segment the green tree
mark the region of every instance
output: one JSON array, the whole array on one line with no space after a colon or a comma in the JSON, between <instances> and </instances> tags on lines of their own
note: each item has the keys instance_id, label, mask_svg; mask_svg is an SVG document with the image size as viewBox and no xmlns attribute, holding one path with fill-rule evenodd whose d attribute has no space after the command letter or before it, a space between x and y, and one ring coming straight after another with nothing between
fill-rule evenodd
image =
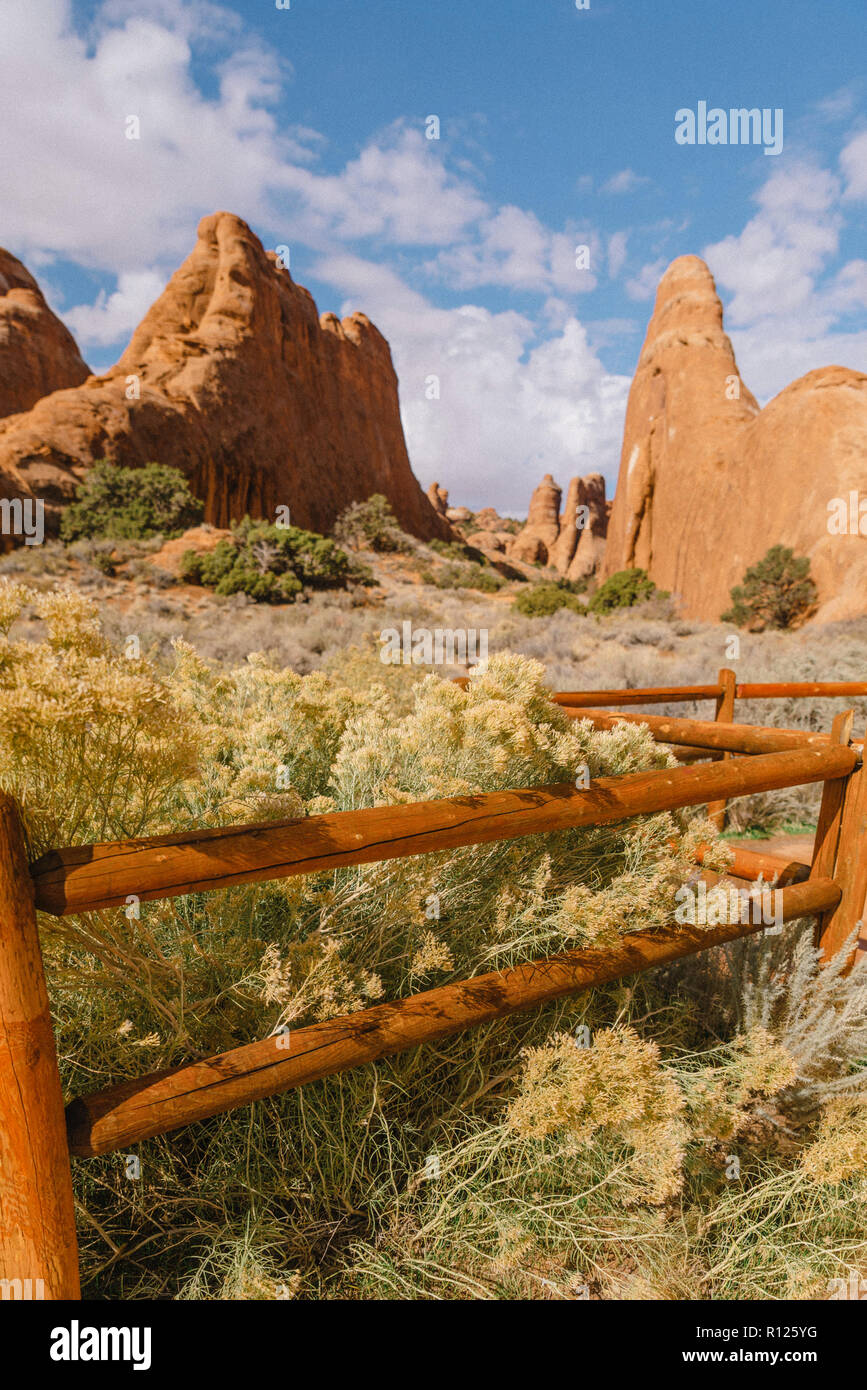
<instances>
[{"instance_id":1,"label":"green tree","mask_svg":"<svg viewBox=\"0 0 867 1390\"><path fill-rule=\"evenodd\" d=\"M624 608L631 607L651 597L656 591L654 585L642 568L631 568L619 571L608 577L592 597L588 605L591 612L598 615L602 615Z\"/></svg>"},{"instance_id":2,"label":"green tree","mask_svg":"<svg viewBox=\"0 0 867 1390\"><path fill-rule=\"evenodd\" d=\"M571 584L565 581L537 583L519 593L515 601L515 609L523 615L533 617L547 617L563 608L568 608L579 613L587 613L587 607L577 596L584 586L579 583Z\"/></svg>"},{"instance_id":3,"label":"green tree","mask_svg":"<svg viewBox=\"0 0 867 1390\"><path fill-rule=\"evenodd\" d=\"M378 553L395 552L408 552L411 547L394 514L388 499L383 494L373 494L365 502L354 502L344 509L334 525L334 535L338 542L352 546L366 546Z\"/></svg>"},{"instance_id":4,"label":"green tree","mask_svg":"<svg viewBox=\"0 0 867 1390\"><path fill-rule=\"evenodd\" d=\"M791 549L779 544L770 548L763 559L747 570L742 584L731 589L732 607L721 615L721 621L758 630L767 628L788 629L808 615L815 603L817 589L809 574L810 562L807 557L796 557Z\"/></svg>"},{"instance_id":5,"label":"green tree","mask_svg":"<svg viewBox=\"0 0 867 1390\"><path fill-rule=\"evenodd\" d=\"M177 468L152 462L140 468L129 468L115 465L106 459L95 462L84 480L78 484L76 501L66 508L61 520L60 535L65 542L83 539L146 539L159 534L168 537L179 534L200 522L204 512L204 503L192 495L184 475Z\"/></svg>"},{"instance_id":6,"label":"green tree","mask_svg":"<svg viewBox=\"0 0 867 1390\"><path fill-rule=\"evenodd\" d=\"M189 549L181 559L181 577L188 582L203 585L226 597L241 592L260 602L292 602L304 589L345 587L349 578L354 577L348 556L329 538L291 526L284 527L246 517L234 526L232 539L222 538L213 551L203 554Z\"/></svg>"}]
</instances>

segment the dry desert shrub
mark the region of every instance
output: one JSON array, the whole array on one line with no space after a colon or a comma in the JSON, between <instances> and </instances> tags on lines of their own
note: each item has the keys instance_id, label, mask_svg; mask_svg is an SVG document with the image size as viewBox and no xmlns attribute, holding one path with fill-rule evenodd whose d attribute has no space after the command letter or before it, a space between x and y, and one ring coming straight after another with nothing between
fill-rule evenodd
<instances>
[{"instance_id":1,"label":"dry desert shrub","mask_svg":"<svg viewBox=\"0 0 867 1390\"><path fill-rule=\"evenodd\" d=\"M807 935L787 932L513 1017L138 1145L142 1176L130 1180L123 1154L74 1163L86 1294L99 1297L259 1298L787 1297L793 1289L819 1290L864 1257L864 971L818 973ZM385 668L363 648L328 670L301 675L262 655L223 667L178 641L170 668L109 641L89 603L73 592L40 592L0 580L0 783L21 799L33 852L63 844L569 780L585 765L594 778L667 765L668 756L634 725L599 734L550 704L540 662L501 652L464 692L446 680ZM41 923L65 1089L79 1093L436 984L671 920L676 893L691 871L690 845L711 833L702 820L680 813L318 874ZM712 1011L704 1006L697 978L714 968ZM15 636L29 612L37 641Z\"/></svg>"}]
</instances>

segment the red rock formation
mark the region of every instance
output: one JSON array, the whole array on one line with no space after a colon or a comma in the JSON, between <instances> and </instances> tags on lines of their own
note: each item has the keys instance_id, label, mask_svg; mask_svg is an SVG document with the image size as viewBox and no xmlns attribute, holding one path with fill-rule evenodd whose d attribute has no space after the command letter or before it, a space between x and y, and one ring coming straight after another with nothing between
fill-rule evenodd
<instances>
[{"instance_id":1,"label":"red rock formation","mask_svg":"<svg viewBox=\"0 0 867 1390\"><path fill-rule=\"evenodd\" d=\"M488 549L498 552L504 552L506 547L502 539L502 533L482 529L466 536L466 544L481 549Z\"/></svg>"},{"instance_id":2,"label":"red rock formation","mask_svg":"<svg viewBox=\"0 0 867 1390\"><path fill-rule=\"evenodd\" d=\"M248 512L265 518L287 504L294 524L325 532L348 503L378 492L387 496L403 528L423 538L450 537L452 531L427 500L411 471L400 421L396 378L388 344L363 313L339 321L332 313L318 317L313 298L280 267L242 220L225 212L202 220L197 245L142 321L118 364L103 376L40 400L30 412L0 423L0 486L7 494L43 497L49 525L95 458L135 467L152 460L180 467L206 505L206 520L220 526Z\"/></svg>"},{"instance_id":3,"label":"red rock formation","mask_svg":"<svg viewBox=\"0 0 867 1390\"><path fill-rule=\"evenodd\" d=\"M426 494L428 499L436 512L442 516L446 516L448 508L448 490L441 488L438 482L433 482L429 487Z\"/></svg>"},{"instance_id":4,"label":"red rock formation","mask_svg":"<svg viewBox=\"0 0 867 1390\"><path fill-rule=\"evenodd\" d=\"M828 534L828 503L855 490L867 496L867 375L837 366L815 370L786 388L761 411L739 376L731 344L723 329L722 307L707 265L695 256L677 259L664 274L629 398L619 479L609 528L603 575L636 565L646 569L656 584L676 594L684 613L713 621L730 605L730 590L773 544L781 543L809 557L820 600L818 619L839 619L867 612L867 536Z\"/></svg>"},{"instance_id":5,"label":"red rock formation","mask_svg":"<svg viewBox=\"0 0 867 1390\"><path fill-rule=\"evenodd\" d=\"M566 501L563 513L558 518L559 532L549 551L548 564L565 576L579 541L578 508L581 498L582 480L578 477L571 479L568 487Z\"/></svg>"},{"instance_id":6,"label":"red rock formation","mask_svg":"<svg viewBox=\"0 0 867 1390\"><path fill-rule=\"evenodd\" d=\"M71 334L49 308L35 280L18 259L0 247L0 417L29 410L43 396L55 391L80 385L90 374Z\"/></svg>"},{"instance_id":7,"label":"red rock formation","mask_svg":"<svg viewBox=\"0 0 867 1390\"><path fill-rule=\"evenodd\" d=\"M559 510L561 489L548 474L533 495L526 525L517 537L503 535L505 551L510 557L533 563L547 565L561 575L576 580L589 577L599 569L604 552L608 518L604 478L598 473L570 480L565 508L561 517Z\"/></svg>"},{"instance_id":8,"label":"red rock formation","mask_svg":"<svg viewBox=\"0 0 867 1390\"><path fill-rule=\"evenodd\" d=\"M560 506L562 491L550 474L546 474L543 480L534 491L531 498L526 525L509 546L507 554L528 563L548 564L550 552L558 538L560 529Z\"/></svg>"},{"instance_id":9,"label":"red rock formation","mask_svg":"<svg viewBox=\"0 0 867 1390\"><path fill-rule=\"evenodd\" d=\"M600 473L572 479L570 483L566 509L561 520L561 533L552 555L552 562L561 574L574 581L590 578L600 570L604 556L609 514L605 494L605 479Z\"/></svg>"},{"instance_id":10,"label":"red rock formation","mask_svg":"<svg viewBox=\"0 0 867 1390\"><path fill-rule=\"evenodd\" d=\"M503 528L503 519L495 508L489 506L478 511L474 517L474 523L480 531L495 532L500 532Z\"/></svg>"}]
</instances>

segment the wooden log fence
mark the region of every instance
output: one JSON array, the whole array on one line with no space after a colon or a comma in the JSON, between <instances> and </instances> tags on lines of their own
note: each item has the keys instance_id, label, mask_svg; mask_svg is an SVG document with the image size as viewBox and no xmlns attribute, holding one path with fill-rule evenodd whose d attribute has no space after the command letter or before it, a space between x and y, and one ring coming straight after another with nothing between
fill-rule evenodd
<instances>
[{"instance_id":1,"label":"wooden log fence","mask_svg":"<svg viewBox=\"0 0 867 1390\"><path fill-rule=\"evenodd\" d=\"M582 826L610 824L633 816L701 804L718 793L737 796L847 776L858 762L850 748L802 746L755 757L598 779L581 791L572 783L327 814L282 822L190 832L126 842L81 846L48 853L31 866L37 907L59 916L122 905L133 895L140 901L162 899L211 889L458 848Z\"/></svg>"},{"instance_id":2,"label":"wooden log fence","mask_svg":"<svg viewBox=\"0 0 867 1390\"><path fill-rule=\"evenodd\" d=\"M156 1073L71 1102L68 1112L70 1152L84 1157L102 1154L255 1101L422 1044L428 1044L511 1013L629 976L693 953L764 930L762 921L706 928L676 927L627 935L616 946L578 950L426 991L403 999L273 1037L168 1072ZM841 891L831 879L815 879L779 890L772 895L772 911L784 922L838 905Z\"/></svg>"},{"instance_id":3,"label":"wooden log fence","mask_svg":"<svg viewBox=\"0 0 867 1390\"><path fill-rule=\"evenodd\" d=\"M94 1156L522 1010L763 930L762 920L701 929L674 924L660 931L628 933L614 946L569 952L434 989L73 1099L64 1111L36 921L36 909L57 916L196 892L593 825L759 792L818 782L824 787L812 867L737 850L730 874L774 883L773 904L783 919L817 916L817 939L826 959L838 952L863 913L867 882L867 779L859 746L851 741L852 716L838 716L830 735L732 724L733 699L867 694L867 685L735 686L723 671L717 686L614 692L566 693L554 697L573 715L604 729L622 719L649 724L656 738L695 753L739 755L719 761L596 780L580 791L572 783L343 812L279 823L234 827L55 850L28 865L17 805L0 795L0 1283L6 1297L80 1297L69 1156ZM717 703L718 721L679 720L601 710L597 702L615 695L625 704L712 697Z\"/></svg>"},{"instance_id":4,"label":"wooden log fence","mask_svg":"<svg viewBox=\"0 0 867 1390\"><path fill-rule=\"evenodd\" d=\"M729 724L733 723L736 692L736 682L734 672L728 669L722 669L719 673L719 680L723 693L717 698L715 717L716 722ZM719 832L725 828L726 801L722 799L708 804L708 817ZM732 754L722 753L723 760L729 758Z\"/></svg>"},{"instance_id":5,"label":"wooden log fence","mask_svg":"<svg viewBox=\"0 0 867 1390\"><path fill-rule=\"evenodd\" d=\"M679 687L661 687L575 692L555 692L552 696L555 702L572 707L597 707L639 705L658 703L678 703L705 700L721 701L729 688L729 681L734 682L734 700L801 698L848 698L867 697L867 682L766 683L736 683L734 671L724 670L716 684ZM466 685L466 678L461 678L461 683Z\"/></svg>"},{"instance_id":6,"label":"wooden log fence","mask_svg":"<svg viewBox=\"0 0 867 1390\"><path fill-rule=\"evenodd\" d=\"M739 724L719 724L712 721L673 718L626 711L565 707L567 717L591 722L595 728L602 730L612 729L622 722L648 726L657 742L698 747L712 750L750 754L775 753L807 747L828 748L831 738L830 734Z\"/></svg>"},{"instance_id":7,"label":"wooden log fence","mask_svg":"<svg viewBox=\"0 0 867 1390\"><path fill-rule=\"evenodd\" d=\"M716 701L715 720L722 723L733 723L736 699L814 698L867 697L867 682L845 682L755 683L737 683L735 672L727 667L719 671L717 686L667 687L636 689L626 691L558 692L551 697L571 712L581 709L595 715L601 713L597 707L610 705L617 707L634 704L672 703L712 699ZM724 830L726 817L725 799L709 803L708 816L719 831ZM679 762L695 761L701 756L695 748L689 747L678 753L676 741L671 739ZM652 725L652 719L632 715L632 719ZM725 760L731 753L724 751L714 755ZM660 733L654 733L655 738L665 742Z\"/></svg>"}]
</instances>

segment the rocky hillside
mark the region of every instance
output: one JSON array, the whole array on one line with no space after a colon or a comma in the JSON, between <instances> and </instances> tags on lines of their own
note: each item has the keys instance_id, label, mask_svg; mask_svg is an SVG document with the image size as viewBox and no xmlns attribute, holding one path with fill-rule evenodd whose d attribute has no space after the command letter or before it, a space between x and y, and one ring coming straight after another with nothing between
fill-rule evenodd
<instances>
[{"instance_id":1,"label":"rocky hillside","mask_svg":"<svg viewBox=\"0 0 867 1390\"><path fill-rule=\"evenodd\" d=\"M867 612L867 535L828 533L829 503L867 489L867 375L839 366L822 367L791 384L762 410L740 377L713 279L702 259L688 255L675 260L663 277L629 398L618 483L609 529L602 576L633 565L645 568L657 585L679 596L684 614L714 621L729 604L731 589L774 543L781 543L810 558L812 575L819 590L819 621L847 619Z\"/></svg>"},{"instance_id":2,"label":"rocky hillside","mask_svg":"<svg viewBox=\"0 0 867 1390\"><path fill-rule=\"evenodd\" d=\"M241 219L221 212L202 220L196 246L142 321L118 364L102 376L88 376L68 334L45 306L32 331L33 385L29 393L20 387L13 408L26 411L0 421L0 493L44 498L49 530L95 458L135 467L151 460L180 467L206 505L206 520L220 526L245 513L273 517L276 506L289 506L293 523L324 533L349 502L385 493L404 529L424 539L451 536L451 528L429 503L411 471L399 414L397 380L387 342L364 314L319 316L310 293L296 284ZM49 371L51 336L66 345L65 365ZM19 347L20 376L23 381L31 358Z\"/></svg>"}]
</instances>

